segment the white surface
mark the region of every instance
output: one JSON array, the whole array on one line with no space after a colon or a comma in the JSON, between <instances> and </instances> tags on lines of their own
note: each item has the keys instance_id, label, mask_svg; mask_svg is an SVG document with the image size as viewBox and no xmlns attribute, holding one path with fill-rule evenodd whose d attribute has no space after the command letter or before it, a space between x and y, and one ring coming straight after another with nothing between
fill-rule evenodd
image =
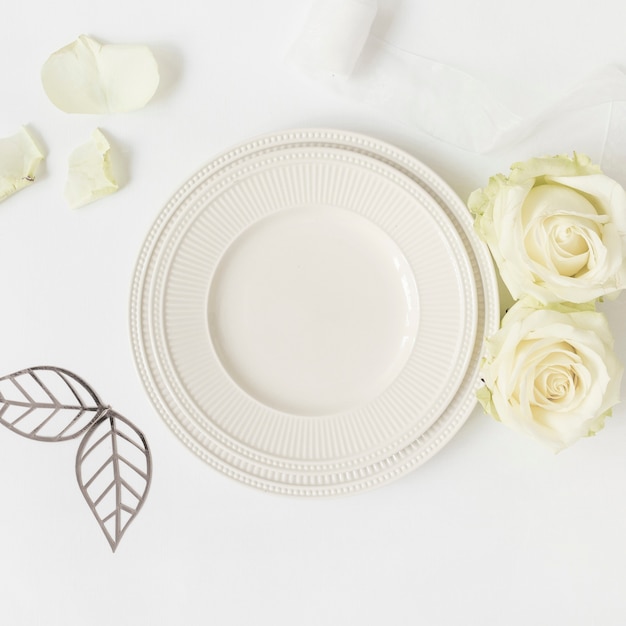
<instances>
[{"instance_id":1,"label":"white surface","mask_svg":"<svg viewBox=\"0 0 626 626\"><path fill-rule=\"evenodd\" d=\"M55 364L78 372L113 407L145 430L154 452L155 474L149 500L113 556L81 497L73 475L74 443L43 445L0 430L0 469L3 477L0 516L0 616L5 624L373 624L386 623L463 624L622 624L626 615L626 544L623 531L626 514L626 411L620 406L601 434L555 456L476 412L451 443L421 469L386 487L350 498L309 501L272 496L247 488L210 469L186 450L156 415L135 372L128 335L128 299L133 268L144 236L169 195L211 156L250 136L286 128L324 125L368 133L407 149L442 175L462 197L512 162L542 153L580 151L600 160L607 122L604 109L571 114L518 146L487 156L474 156L409 130L352 101L334 96L285 67L284 56L307 16L308 4L282 0L178 3L126 1L93 4L68 0L49 3L39 0L26 6L15 3L3 7L1 136L27 123L49 154L39 182L0 204L0 252L3 302L0 335L2 373L37 364ZM616 0L595 3L530 0L514 7L491 1L414 3L385 0L373 30L401 47L476 73L508 101L526 109L559 93L604 63L626 63L622 4ZM48 55L83 32L108 42L149 43L162 69L162 83L154 101L141 111L116 117L68 117L45 99L38 73ZM108 135L122 166L119 193L72 213L62 198L67 156L97 125ZM603 305L613 325L619 357L626 361L625 296Z\"/></svg>"}]
</instances>

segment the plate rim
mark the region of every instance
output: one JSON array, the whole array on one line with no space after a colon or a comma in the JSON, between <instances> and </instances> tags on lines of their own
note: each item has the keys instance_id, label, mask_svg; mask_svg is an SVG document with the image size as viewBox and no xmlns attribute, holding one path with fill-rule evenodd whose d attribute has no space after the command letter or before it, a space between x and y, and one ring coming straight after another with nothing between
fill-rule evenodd
<instances>
[{"instance_id":1,"label":"plate rim","mask_svg":"<svg viewBox=\"0 0 626 626\"><path fill-rule=\"evenodd\" d=\"M165 241L170 244L154 265L153 284L158 290L158 298L147 300L146 308L151 310L153 332L149 338L144 337L144 345L160 355L160 367L168 373L160 381L161 392L169 391L167 405L182 404L184 416L174 418L186 429L189 419L208 435L221 442L232 454L241 454L262 463L274 458L279 465L285 458L240 440L233 434L222 432L219 426L212 424L214 416L207 406L201 411L183 384L180 370L175 365L168 348L168 336L163 324L165 310L160 305L169 310L166 300L170 286L170 270L176 262L176 254L198 220L202 219L213 195L209 184L207 196L201 195L190 205L179 203L176 215ZM310 467L322 472L338 463L346 469L360 467L397 451L432 425L450 402L461 385L474 348L477 319L475 287L470 260L465 251L462 241L449 219L443 215L432 198L422 190L412 189L411 202L424 207L425 216L441 234L446 246L456 252L452 267L458 279L455 292L463 299L464 309L469 309L455 334L456 354L457 358L445 387L421 418L408 429L400 431L382 446L365 453L344 455L337 461L322 459L299 460L289 456L293 467ZM308 164L313 156L315 163L333 164L346 157L328 149L318 149L314 155L311 148L305 154L298 151L286 156L282 150L278 159L282 164L288 156L297 164ZM394 397L393 384L376 399L370 402L365 410L356 408L333 416L344 421L378 407ZM270 408L258 409L254 403L247 410L279 417L287 412ZM273 169L273 163L264 156L252 160L252 169L255 173L260 165ZM351 164L368 168L373 165L363 154L348 159ZM397 171L384 167L385 184L397 185ZM247 179L248 169L240 177L238 170L234 186ZM411 360L414 368L419 356L413 354ZM291 419L306 418L293 413ZM422 337L422 343L430 339ZM409 373L404 371L403 378Z\"/></svg>"},{"instance_id":2,"label":"plate rim","mask_svg":"<svg viewBox=\"0 0 626 626\"><path fill-rule=\"evenodd\" d=\"M178 205L191 195L204 180L227 171L230 165L236 165L243 158L288 146L298 148L311 146L337 148L363 154L380 161L407 175L434 199L460 236L470 261L476 282L480 281L481 289L478 299L479 318L484 306L483 327L491 332L499 321L499 304L495 272L485 247L472 232L469 211L445 181L415 157L382 140L350 131L330 129L306 128L269 133L246 141L222 153L203 166L180 187L161 210L144 240L134 273L131 287L130 320L134 359L140 377L154 406L177 436L203 460L230 477L263 490L292 495L317 496L338 495L375 487L405 474L433 456L463 424L476 404L474 393L477 381L465 388L461 407L456 407L456 415L443 420L439 418L428 430L384 463L353 474L348 473L338 482L330 482L326 476L305 476L299 481L297 475L287 484L281 479L282 471L272 472L254 470L254 478L244 469L234 469L225 462L216 458L194 439L168 416L169 410L151 388L152 382L144 368L146 356L137 340L137 330L141 321L142 312L137 307L138 285L142 284L156 242ZM475 352L482 352L482 342L477 336L470 361L475 360ZM481 296L489 295L488 302L481 302ZM458 397L458 392L446 409L450 407ZM466 383L467 371L461 385Z\"/></svg>"}]
</instances>

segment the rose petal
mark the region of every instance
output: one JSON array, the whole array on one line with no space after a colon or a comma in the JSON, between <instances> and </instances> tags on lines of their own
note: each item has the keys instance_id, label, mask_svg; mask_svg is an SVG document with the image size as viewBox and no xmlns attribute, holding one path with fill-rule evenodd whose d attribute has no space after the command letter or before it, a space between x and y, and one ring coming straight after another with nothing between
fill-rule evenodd
<instances>
[{"instance_id":1,"label":"rose petal","mask_svg":"<svg viewBox=\"0 0 626 626\"><path fill-rule=\"evenodd\" d=\"M528 161L515 163L511 168L510 181L516 184L533 179L544 177L554 177L559 176L564 177L587 176L601 173L600 169L597 165L593 164L590 158L585 155L574 153L573 158L566 155L560 155L552 157L541 157L529 159Z\"/></svg>"},{"instance_id":2,"label":"rose petal","mask_svg":"<svg viewBox=\"0 0 626 626\"><path fill-rule=\"evenodd\" d=\"M69 158L69 168L65 191L65 196L71 208L77 208L110 194L118 190L118 185L113 176L110 159L110 145L100 130L96 129L93 133L90 141L74 150Z\"/></svg>"},{"instance_id":3,"label":"rose petal","mask_svg":"<svg viewBox=\"0 0 626 626\"><path fill-rule=\"evenodd\" d=\"M19 132L12 136L0 139L0 201L34 182L38 167L44 156L24 127Z\"/></svg>"},{"instance_id":4,"label":"rose petal","mask_svg":"<svg viewBox=\"0 0 626 626\"><path fill-rule=\"evenodd\" d=\"M622 235L626 236L626 190L615 180L605 175L599 173L594 175L570 177L560 176L552 176L550 180L586 194L600 213L610 216L611 221L615 224Z\"/></svg>"},{"instance_id":5,"label":"rose petal","mask_svg":"<svg viewBox=\"0 0 626 626\"><path fill-rule=\"evenodd\" d=\"M134 111L146 105L155 93L159 83L158 67L155 59L148 47L141 45L111 44L103 45L83 34L74 42L52 54L42 68L41 77L45 92L55 106L67 113L82 113L101 114Z\"/></svg>"}]
</instances>

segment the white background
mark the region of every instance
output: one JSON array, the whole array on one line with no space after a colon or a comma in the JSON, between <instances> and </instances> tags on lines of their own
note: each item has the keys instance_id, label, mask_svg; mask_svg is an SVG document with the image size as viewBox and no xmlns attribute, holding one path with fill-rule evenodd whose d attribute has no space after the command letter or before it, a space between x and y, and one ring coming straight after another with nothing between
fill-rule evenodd
<instances>
[{"instance_id":1,"label":"white background","mask_svg":"<svg viewBox=\"0 0 626 626\"><path fill-rule=\"evenodd\" d=\"M371 134L411 152L444 177L462 198L513 162L537 155L580 151L600 161L606 126L606 108L570 114L518 145L486 156L469 154L403 126L360 103L334 95L285 65L284 56L306 20L309 2L289 0L144 1L140 0L4 2L0 43L0 137L27 125L45 148L48 157L37 183L0 204L0 375L43 363L69 368L85 378L104 400L144 429L153 450L155 469L149 500L113 556L74 483L74 443L46 445L0 430L0 622L7 625L288 625L418 623L430 626L465 624L619 625L626 622L626 410L618 408L602 433L556 455L476 411L451 443L419 470L381 489L342 499L308 501L268 495L236 483L203 464L182 445L157 416L135 371L128 333L128 299L133 268L143 240L162 206L183 181L214 155L254 135L295 127L334 127ZM606 63L626 63L625 10L619 0L527 0L523 3L386 0L373 29L404 49L469 70L521 109L546 102ZM38 71L48 55L83 33L111 43L147 43L158 57L163 81L155 99L141 111L121 116L71 116L57 111L42 92ZM77 211L67 209L63 196L67 155L98 126L111 138L123 188L115 195ZM603 306L611 321L620 358L626 362L625 296Z\"/></svg>"}]
</instances>

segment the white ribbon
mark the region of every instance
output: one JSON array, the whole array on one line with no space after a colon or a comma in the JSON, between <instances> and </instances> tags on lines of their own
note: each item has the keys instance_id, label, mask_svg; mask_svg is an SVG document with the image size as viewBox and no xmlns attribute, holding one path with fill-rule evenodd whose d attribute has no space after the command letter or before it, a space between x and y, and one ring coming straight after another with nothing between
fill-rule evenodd
<instances>
[{"instance_id":1,"label":"white ribbon","mask_svg":"<svg viewBox=\"0 0 626 626\"><path fill-rule=\"evenodd\" d=\"M602 168L605 173L620 182L626 188L626 102L620 101L611 102L606 134L604 140L603 150L600 162Z\"/></svg>"},{"instance_id":2,"label":"white ribbon","mask_svg":"<svg viewBox=\"0 0 626 626\"><path fill-rule=\"evenodd\" d=\"M403 123L463 149L477 153L485 153L517 142L528 136L540 126L565 113L612 102L604 158L615 168L626 153L615 141L618 125L622 130L620 136L625 138L626 112L621 104L626 102L626 74L614 66L604 68L534 115L522 118L494 97L487 86L470 75L450 66L397 48L369 33L376 14L377 0L314 0L308 20L302 32L287 56L299 69L321 81L336 91L375 107ZM626 166L620 166L621 176L626 172Z\"/></svg>"}]
</instances>

